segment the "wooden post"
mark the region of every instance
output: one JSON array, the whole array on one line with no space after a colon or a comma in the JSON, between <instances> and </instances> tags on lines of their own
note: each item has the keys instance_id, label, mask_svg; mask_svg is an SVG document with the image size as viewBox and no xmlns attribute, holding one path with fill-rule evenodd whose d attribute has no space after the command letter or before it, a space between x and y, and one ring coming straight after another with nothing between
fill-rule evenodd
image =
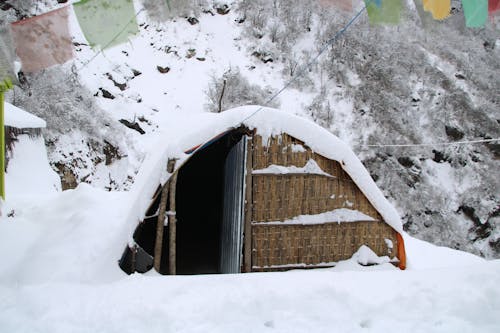
<instances>
[{"instance_id":1,"label":"wooden post","mask_svg":"<svg viewBox=\"0 0 500 333\"><path fill-rule=\"evenodd\" d=\"M245 194L245 211L244 234L244 255L243 259L244 263L243 272L251 272L252 268L251 260L252 254L252 232L251 228L252 214L252 208L253 204L252 199L252 182L253 160L253 141L251 137L247 139L247 145L246 176L245 183L246 181Z\"/></svg>"},{"instance_id":2,"label":"wooden post","mask_svg":"<svg viewBox=\"0 0 500 333\"><path fill-rule=\"evenodd\" d=\"M1 85L0 88L0 195L1 199L5 200L5 174L4 176L5 170L5 136L4 113L4 92Z\"/></svg>"},{"instance_id":3,"label":"wooden post","mask_svg":"<svg viewBox=\"0 0 500 333\"><path fill-rule=\"evenodd\" d=\"M176 195L177 173L176 171L171 177L170 188L170 206L168 215L169 227L169 275L176 275L176 211L175 213L176 207L175 201Z\"/></svg>"},{"instance_id":4,"label":"wooden post","mask_svg":"<svg viewBox=\"0 0 500 333\"><path fill-rule=\"evenodd\" d=\"M154 254L154 267L157 272L160 272L161 266L161 262L163 246L163 241L164 227L166 216L166 210L167 202L169 195L169 184L171 183L171 179L164 184L162 189L161 198L159 208L157 224L155 245ZM174 169L175 164L175 160L169 160L167 166L167 172L172 173ZM171 178L174 176L172 174Z\"/></svg>"},{"instance_id":5,"label":"wooden post","mask_svg":"<svg viewBox=\"0 0 500 333\"><path fill-rule=\"evenodd\" d=\"M1 199L5 200L5 134L4 113L4 93L9 90L13 88L13 85L11 80L7 78L0 82L0 195ZM1 216L1 210L0 213Z\"/></svg>"},{"instance_id":6,"label":"wooden post","mask_svg":"<svg viewBox=\"0 0 500 333\"><path fill-rule=\"evenodd\" d=\"M161 260L163 245L163 238L165 218L166 212L166 208L168 196L168 189L169 185L168 181L163 187L161 195L161 199L160 202L157 222L156 235L154 254L154 267L156 271L160 273L161 264Z\"/></svg>"}]
</instances>

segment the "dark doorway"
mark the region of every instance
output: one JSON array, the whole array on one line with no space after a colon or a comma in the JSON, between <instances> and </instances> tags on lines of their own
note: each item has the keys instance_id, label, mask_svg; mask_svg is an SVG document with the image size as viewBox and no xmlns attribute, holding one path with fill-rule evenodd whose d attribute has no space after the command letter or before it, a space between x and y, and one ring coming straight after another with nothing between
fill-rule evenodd
<instances>
[{"instance_id":1,"label":"dark doorway","mask_svg":"<svg viewBox=\"0 0 500 333\"><path fill-rule=\"evenodd\" d=\"M225 168L227 158L231 150L242 138L243 134L238 131L231 131L204 148L196 152L179 170L177 182L176 199L177 230L176 265L178 274L196 274L221 273L221 255L222 239L221 235L224 212L225 181L227 172L232 172L231 168Z\"/></svg>"}]
</instances>

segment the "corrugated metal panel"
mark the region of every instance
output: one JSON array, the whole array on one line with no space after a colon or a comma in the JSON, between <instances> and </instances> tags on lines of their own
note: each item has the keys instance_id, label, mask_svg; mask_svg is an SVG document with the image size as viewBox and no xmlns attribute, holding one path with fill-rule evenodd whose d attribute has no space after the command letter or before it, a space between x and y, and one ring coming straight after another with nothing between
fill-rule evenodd
<instances>
[{"instance_id":1,"label":"corrugated metal panel","mask_svg":"<svg viewBox=\"0 0 500 333\"><path fill-rule=\"evenodd\" d=\"M241 140L231 149L226 160L225 165L224 197L223 220L221 230L220 266L219 273L239 273L241 268L242 245L244 214L244 187L246 156L246 136L243 136Z\"/></svg>"}]
</instances>

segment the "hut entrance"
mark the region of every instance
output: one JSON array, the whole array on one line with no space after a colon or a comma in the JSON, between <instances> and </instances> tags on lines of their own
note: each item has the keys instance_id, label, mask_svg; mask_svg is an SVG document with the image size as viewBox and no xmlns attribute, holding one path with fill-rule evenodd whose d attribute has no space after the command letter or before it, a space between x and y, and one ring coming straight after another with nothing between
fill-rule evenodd
<instances>
[{"instance_id":1,"label":"hut entrance","mask_svg":"<svg viewBox=\"0 0 500 333\"><path fill-rule=\"evenodd\" d=\"M242 231L244 191L244 169L246 153L246 137L241 133L234 131L226 134L208 146L195 153L179 171L177 180L176 201L177 225L176 258L177 274L235 273L240 271L242 242Z\"/></svg>"}]
</instances>

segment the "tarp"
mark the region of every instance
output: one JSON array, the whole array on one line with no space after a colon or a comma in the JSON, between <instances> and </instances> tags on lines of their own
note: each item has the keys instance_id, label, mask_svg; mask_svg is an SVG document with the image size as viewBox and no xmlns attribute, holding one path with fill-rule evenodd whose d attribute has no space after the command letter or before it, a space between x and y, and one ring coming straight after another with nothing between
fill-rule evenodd
<instances>
[{"instance_id":1,"label":"tarp","mask_svg":"<svg viewBox=\"0 0 500 333\"><path fill-rule=\"evenodd\" d=\"M138 33L138 28L136 20L136 15L132 0L83 0L73 4L74 10L81 28L87 40L91 46L103 49L121 44L128 41L129 36Z\"/></svg>"},{"instance_id":2,"label":"tarp","mask_svg":"<svg viewBox=\"0 0 500 333\"><path fill-rule=\"evenodd\" d=\"M365 2L369 18L370 24L398 24L400 20L400 15L402 7L402 0L381 0L381 6L377 6L376 2L372 0L364 0Z\"/></svg>"},{"instance_id":3,"label":"tarp","mask_svg":"<svg viewBox=\"0 0 500 333\"><path fill-rule=\"evenodd\" d=\"M67 6L44 14L10 24L15 47L15 50L22 63L22 70L25 72L36 72L54 65L65 63L73 58L73 48L69 29L68 20L69 14Z\"/></svg>"},{"instance_id":4,"label":"tarp","mask_svg":"<svg viewBox=\"0 0 500 333\"><path fill-rule=\"evenodd\" d=\"M320 4L325 7L329 6L333 6L337 8L341 9L345 11L352 12L353 8L352 4L352 0L320 0Z\"/></svg>"},{"instance_id":5,"label":"tarp","mask_svg":"<svg viewBox=\"0 0 500 333\"><path fill-rule=\"evenodd\" d=\"M487 21L488 15L488 0L462 0L462 6L464 13L466 25L468 27L474 28L483 27Z\"/></svg>"},{"instance_id":6,"label":"tarp","mask_svg":"<svg viewBox=\"0 0 500 333\"><path fill-rule=\"evenodd\" d=\"M0 82L2 82L8 78L14 81L17 77L15 71L14 63L15 59L14 46L9 32L7 27L0 27Z\"/></svg>"}]
</instances>

